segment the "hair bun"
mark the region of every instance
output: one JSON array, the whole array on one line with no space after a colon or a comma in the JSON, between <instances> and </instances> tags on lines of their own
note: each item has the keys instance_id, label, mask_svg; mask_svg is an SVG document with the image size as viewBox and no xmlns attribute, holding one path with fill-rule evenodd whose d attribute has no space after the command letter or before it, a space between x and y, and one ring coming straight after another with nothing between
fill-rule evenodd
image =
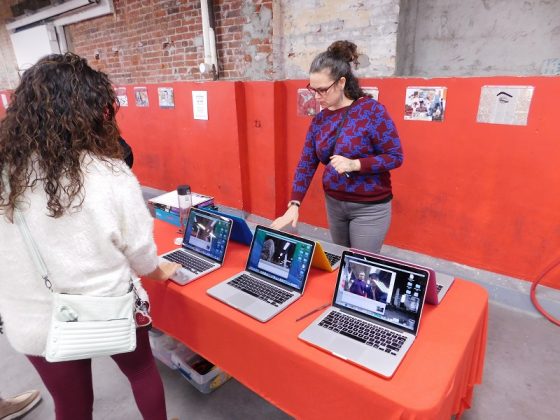
<instances>
[{"instance_id":1,"label":"hair bun","mask_svg":"<svg viewBox=\"0 0 560 420\"><path fill-rule=\"evenodd\" d=\"M342 40L333 42L328 48L327 52L331 53L334 57L341 60L349 63L356 62L358 58L357 48L356 44L349 41Z\"/></svg>"}]
</instances>

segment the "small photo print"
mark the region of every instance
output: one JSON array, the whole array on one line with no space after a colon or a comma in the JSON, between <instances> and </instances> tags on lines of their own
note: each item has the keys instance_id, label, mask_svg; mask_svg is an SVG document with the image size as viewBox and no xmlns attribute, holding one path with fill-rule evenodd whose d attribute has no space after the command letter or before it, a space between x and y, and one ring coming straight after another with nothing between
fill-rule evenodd
<instances>
[{"instance_id":1,"label":"small photo print","mask_svg":"<svg viewBox=\"0 0 560 420\"><path fill-rule=\"evenodd\" d=\"M408 87L406 91L405 106L405 111L404 120L435 121L440 122L444 120L447 87Z\"/></svg>"},{"instance_id":2,"label":"small photo print","mask_svg":"<svg viewBox=\"0 0 560 420\"><path fill-rule=\"evenodd\" d=\"M135 87L134 90L135 102L137 107L148 107L149 105L149 101L147 89L146 87Z\"/></svg>"},{"instance_id":3,"label":"small photo print","mask_svg":"<svg viewBox=\"0 0 560 420\"><path fill-rule=\"evenodd\" d=\"M315 99L315 95L306 88L298 89L297 94L297 116L315 116L320 110L320 106L319 102Z\"/></svg>"},{"instance_id":4,"label":"small photo print","mask_svg":"<svg viewBox=\"0 0 560 420\"><path fill-rule=\"evenodd\" d=\"M118 87L114 90L116 91L117 98L119 102L120 106L127 107L128 105L128 99L126 91L126 87Z\"/></svg>"},{"instance_id":5,"label":"small photo print","mask_svg":"<svg viewBox=\"0 0 560 420\"><path fill-rule=\"evenodd\" d=\"M371 96L374 100L378 101L379 95L379 89L376 87L363 87L362 90L367 94Z\"/></svg>"},{"instance_id":6,"label":"small photo print","mask_svg":"<svg viewBox=\"0 0 560 420\"><path fill-rule=\"evenodd\" d=\"M1 96L1 101L5 109L7 109L9 105L9 104L8 100L7 95L2 93L0 96Z\"/></svg>"},{"instance_id":7,"label":"small photo print","mask_svg":"<svg viewBox=\"0 0 560 420\"><path fill-rule=\"evenodd\" d=\"M158 94L159 104L160 108L174 108L174 97L173 88L169 87L161 87L159 88L158 89Z\"/></svg>"}]
</instances>

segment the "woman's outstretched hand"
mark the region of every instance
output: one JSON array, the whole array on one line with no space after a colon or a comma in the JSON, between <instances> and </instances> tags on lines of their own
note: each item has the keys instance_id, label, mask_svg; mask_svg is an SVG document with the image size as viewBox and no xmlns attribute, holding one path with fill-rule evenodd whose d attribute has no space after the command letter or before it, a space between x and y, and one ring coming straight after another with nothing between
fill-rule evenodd
<instances>
[{"instance_id":1,"label":"woman's outstretched hand","mask_svg":"<svg viewBox=\"0 0 560 420\"><path fill-rule=\"evenodd\" d=\"M296 228L299 215L299 208L295 205L291 205L284 214L273 221L270 226L273 229L279 230L291 223L292 227Z\"/></svg>"}]
</instances>

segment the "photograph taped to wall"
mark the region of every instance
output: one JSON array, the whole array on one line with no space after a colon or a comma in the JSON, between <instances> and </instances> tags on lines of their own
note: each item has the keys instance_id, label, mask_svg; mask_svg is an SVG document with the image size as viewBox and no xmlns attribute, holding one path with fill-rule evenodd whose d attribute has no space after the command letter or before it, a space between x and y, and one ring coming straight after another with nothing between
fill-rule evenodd
<instances>
[{"instance_id":1,"label":"photograph taped to wall","mask_svg":"<svg viewBox=\"0 0 560 420\"><path fill-rule=\"evenodd\" d=\"M314 116L320 111L320 107L319 102L315 99L315 95L306 88L298 89L297 94L297 116Z\"/></svg>"},{"instance_id":2,"label":"photograph taped to wall","mask_svg":"<svg viewBox=\"0 0 560 420\"><path fill-rule=\"evenodd\" d=\"M477 122L483 123L513 125L527 125L528 115L534 90L534 86L482 86L477 117Z\"/></svg>"},{"instance_id":3,"label":"photograph taped to wall","mask_svg":"<svg viewBox=\"0 0 560 420\"><path fill-rule=\"evenodd\" d=\"M149 105L149 101L147 89L146 87L135 87L134 90L135 102L137 107L148 107Z\"/></svg>"},{"instance_id":4,"label":"photograph taped to wall","mask_svg":"<svg viewBox=\"0 0 560 420\"><path fill-rule=\"evenodd\" d=\"M117 97L120 106L125 107L129 106L128 105L128 99L126 91L126 87L116 87L115 90Z\"/></svg>"},{"instance_id":5,"label":"photograph taped to wall","mask_svg":"<svg viewBox=\"0 0 560 420\"><path fill-rule=\"evenodd\" d=\"M0 96L1 96L1 101L5 109L7 109L9 105L8 99L6 94L2 93Z\"/></svg>"},{"instance_id":6,"label":"photograph taped to wall","mask_svg":"<svg viewBox=\"0 0 560 420\"><path fill-rule=\"evenodd\" d=\"M371 96L374 100L378 101L379 95L379 89L376 87L363 87L362 90L367 94Z\"/></svg>"},{"instance_id":7,"label":"photograph taped to wall","mask_svg":"<svg viewBox=\"0 0 560 420\"><path fill-rule=\"evenodd\" d=\"M173 88L169 87L161 87L159 88L158 89L158 94L159 104L160 108L174 108L174 95Z\"/></svg>"},{"instance_id":8,"label":"photograph taped to wall","mask_svg":"<svg viewBox=\"0 0 560 420\"><path fill-rule=\"evenodd\" d=\"M443 121L444 117L446 101L446 87L407 87L405 101L405 111L404 120L435 121L439 122Z\"/></svg>"}]
</instances>

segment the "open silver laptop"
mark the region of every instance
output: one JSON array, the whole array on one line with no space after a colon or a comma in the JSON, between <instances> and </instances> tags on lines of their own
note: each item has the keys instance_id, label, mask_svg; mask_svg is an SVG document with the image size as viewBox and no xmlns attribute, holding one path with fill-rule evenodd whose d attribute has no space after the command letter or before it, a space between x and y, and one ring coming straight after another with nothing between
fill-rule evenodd
<instances>
[{"instance_id":1,"label":"open silver laptop","mask_svg":"<svg viewBox=\"0 0 560 420\"><path fill-rule=\"evenodd\" d=\"M185 230L182 247L162 255L161 258L181 264L183 268L177 271L170 279L179 284L184 285L200 277L221 267L225 256L233 222L228 218L196 208L191 208Z\"/></svg>"},{"instance_id":2,"label":"open silver laptop","mask_svg":"<svg viewBox=\"0 0 560 420\"><path fill-rule=\"evenodd\" d=\"M245 270L209 289L207 293L211 296L262 322L266 322L279 313L300 297L304 290L314 252L316 242L262 226L257 226L253 237Z\"/></svg>"},{"instance_id":3,"label":"open silver laptop","mask_svg":"<svg viewBox=\"0 0 560 420\"><path fill-rule=\"evenodd\" d=\"M386 378L392 377L416 338L424 304L429 275L428 271L421 268L406 266L394 261L352 250L343 252L332 305L300 334L299 338L334 355Z\"/></svg>"}]
</instances>

